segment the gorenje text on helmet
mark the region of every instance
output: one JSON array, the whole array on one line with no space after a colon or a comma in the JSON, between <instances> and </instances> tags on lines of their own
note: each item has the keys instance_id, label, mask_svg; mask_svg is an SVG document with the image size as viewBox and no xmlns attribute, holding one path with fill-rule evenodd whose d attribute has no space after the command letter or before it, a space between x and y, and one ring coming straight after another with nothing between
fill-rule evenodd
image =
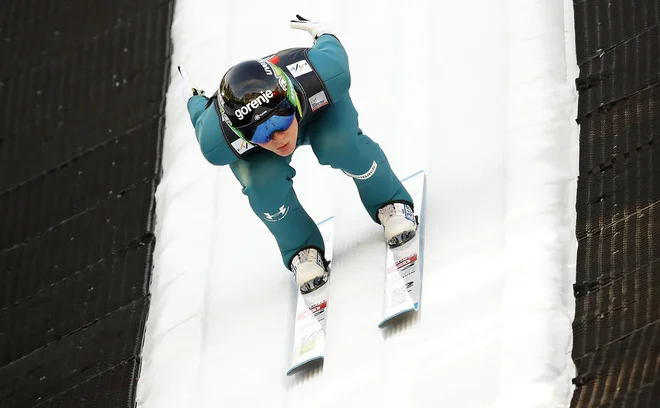
<instances>
[{"instance_id":1,"label":"gorenje text on helmet","mask_svg":"<svg viewBox=\"0 0 660 408\"><path fill-rule=\"evenodd\" d=\"M257 108L263 104L268 103L273 96L273 92L270 90L266 90L268 91L262 92L260 96L253 100L245 106L244 106L239 109L235 110L234 115L240 120L244 119L245 115L249 114L252 110Z\"/></svg>"}]
</instances>

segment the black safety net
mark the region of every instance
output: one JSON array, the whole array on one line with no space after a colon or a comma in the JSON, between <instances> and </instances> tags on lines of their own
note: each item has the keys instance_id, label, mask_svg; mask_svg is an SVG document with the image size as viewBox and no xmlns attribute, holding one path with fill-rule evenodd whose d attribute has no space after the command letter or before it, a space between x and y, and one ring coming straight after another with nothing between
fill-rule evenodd
<instances>
[{"instance_id":1,"label":"black safety net","mask_svg":"<svg viewBox=\"0 0 660 408\"><path fill-rule=\"evenodd\" d=\"M660 407L660 184L660 144L657 140L660 129L660 2L656 0L582 0L574 2L577 55L580 73L576 83L579 94L578 121L580 125L580 166L577 197L577 219L576 232L578 240L577 272L575 289L576 305L573 358L577 366L576 389L571 406L583 408L608 407Z\"/></svg>"},{"instance_id":2,"label":"black safety net","mask_svg":"<svg viewBox=\"0 0 660 408\"><path fill-rule=\"evenodd\" d=\"M164 118L165 92L169 80L170 28L174 0L77 0L55 1L7 0L0 2L0 224L0 408L35 407L133 407L149 301L148 290L152 266L154 215L154 192L159 179Z\"/></svg>"}]
</instances>

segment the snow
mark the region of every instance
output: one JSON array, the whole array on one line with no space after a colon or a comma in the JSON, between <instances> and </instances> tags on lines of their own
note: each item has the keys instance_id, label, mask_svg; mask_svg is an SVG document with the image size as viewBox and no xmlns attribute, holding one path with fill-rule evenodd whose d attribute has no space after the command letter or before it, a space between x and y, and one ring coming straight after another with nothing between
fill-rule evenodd
<instances>
[{"instance_id":1,"label":"snow","mask_svg":"<svg viewBox=\"0 0 660 408\"><path fill-rule=\"evenodd\" d=\"M572 393L571 326L574 310L571 286L575 275L574 200L576 186L578 131L575 121L576 99L573 83L576 74L571 3L535 0L431 2L427 0L393 1L293 2L178 0L173 21L172 83L168 87L162 181L157 191L157 220L152 297L138 390L139 408L243 406L292 407L568 407ZM229 168L210 165L202 158L181 96L176 65L185 65L194 82L211 94L231 64L289 47L312 46L309 34L290 29L287 22L297 14L329 23L348 51L352 73L352 96L360 115L361 129L380 144L401 179L423 168L427 175L426 247L422 309L417 317L401 328L378 330L382 303L384 248L381 229L365 214L351 180L338 171L319 165L308 146L298 149L291 164L298 170L294 185L305 208L317 221L335 215L335 243L325 366L323 370L291 377L285 375L290 360L295 290L290 274L283 268L273 237L253 214Z\"/></svg>"}]
</instances>

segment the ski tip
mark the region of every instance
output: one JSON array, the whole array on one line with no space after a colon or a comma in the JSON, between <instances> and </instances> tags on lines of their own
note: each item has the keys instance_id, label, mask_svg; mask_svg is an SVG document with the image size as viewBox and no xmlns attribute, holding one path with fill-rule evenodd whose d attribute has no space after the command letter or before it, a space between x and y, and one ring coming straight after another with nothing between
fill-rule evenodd
<instances>
[{"instance_id":1,"label":"ski tip","mask_svg":"<svg viewBox=\"0 0 660 408\"><path fill-rule=\"evenodd\" d=\"M411 308L405 309L391 316L386 318L378 324L379 329L380 328L384 328L398 319L395 318L402 317L407 314L414 311L417 311L419 306L418 307L419 302L418 302Z\"/></svg>"},{"instance_id":2,"label":"ski tip","mask_svg":"<svg viewBox=\"0 0 660 408\"><path fill-rule=\"evenodd\" d=\"M401 180L401 182L405 182L405 181L414 177L420 174L420 173L424 174L426 172L422 169L412 174Z\"/></svg>"},{"instance_id":3,"label":"ski tip","mask_svg":"<svg viewBox=\"0 0 660 408\"><path fill-rule=\"evenodd\" d=\"M323 364L324 358L323 356L318 356L300 363L290 368L287 372L287 376L293 375L299 372L314 368Z\"/></svg>"}]
</instances>

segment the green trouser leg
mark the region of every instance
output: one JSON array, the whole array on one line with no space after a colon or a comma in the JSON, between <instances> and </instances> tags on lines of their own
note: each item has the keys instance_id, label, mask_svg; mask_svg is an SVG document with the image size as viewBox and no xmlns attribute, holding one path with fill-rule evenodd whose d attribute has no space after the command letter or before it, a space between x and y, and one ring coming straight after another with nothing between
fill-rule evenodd
<instances>
[{"instance_id":1,"label":"green trouser leg","mask_svg":"<svg viewBox=\"0 0 660 408\"><path fill-rule=\"evenodd\" d=\"M320 163L342 171L353 178L363 205L371 218L378 223L377 213L379 208L386 203L395 201L408 203L412 206L413 200L391 168L387 159L380 146L361 131L358 124L358 115L350 99L343 99L331 107L316 121L311 124L307 130L312 148Z\"/></svg>"},{"instance_id":2,"label":"green trouser leg","mask_svg":"<svg viewBox=\"0 0 660 408\"><path fill-rule=\"evenodd\" d=\"M247 196L252 209L255 213L264 223L276 240L281 253L283 263L288 269L291 258L302 248L308 246L314 246L325 251L323 239L317 226L301 205L293 188L292 180L295 175L295 170L290 165L291 157L282 157L268 151L260 151L253 154L248 161L238 160L230 165L232 171L243 187L243 193Z\"/></svg>"}]
</instances>

